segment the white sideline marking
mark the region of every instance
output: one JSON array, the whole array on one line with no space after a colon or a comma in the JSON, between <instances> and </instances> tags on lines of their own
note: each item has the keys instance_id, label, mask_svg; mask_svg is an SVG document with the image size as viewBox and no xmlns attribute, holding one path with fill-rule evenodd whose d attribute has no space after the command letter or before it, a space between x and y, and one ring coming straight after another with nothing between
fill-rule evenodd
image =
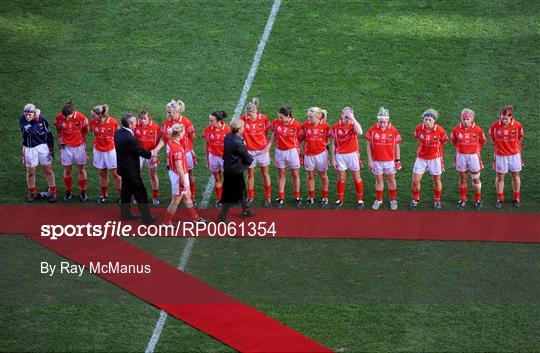
<instances>
[{"instance_id":1,"label":"white sideline marking","mask_svg":"<svg viewBox=\"0 0 540 353\"><path fill-rule=\"evenodd\" d=\"M274 0L273 6L263 33L253 59L253 62L243 87L242 92L231 120L235 120L239 118L247 99L248 94L259 65L265 47L269 37L278 11L282 0ZM165 311L161 310L160 315L156 323L151 337L146 348L145 353L153 353L158 342L168 315ZM187 239L180 261L177 267L180 270L184 271L192 251L195 242L195 238L191 237ZM211 176L206 186L200 206L201 210L207 208L214 186L214 178Z\"/></svg>"}]
</instances>

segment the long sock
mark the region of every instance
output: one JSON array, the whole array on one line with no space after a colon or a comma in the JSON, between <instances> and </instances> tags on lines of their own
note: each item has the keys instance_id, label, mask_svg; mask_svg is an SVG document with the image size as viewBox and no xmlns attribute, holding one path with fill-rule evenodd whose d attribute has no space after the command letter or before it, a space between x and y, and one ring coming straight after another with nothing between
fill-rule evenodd
<instances>
[{"instance_id":1,"label":"long sock","mask_svg":"<svg viewBox=\"0 0 540 353\"><path fill-rule=\"evenodd\" d=\"M355 183L355 187L357 195L357 201L359 201L363 199L363 182L362 180L360 181Z\"/></svg>"},{"instance_id":2,"label":"long sock","mask_svg":"<svg viewBox=\"0 0 540 353\"><path fill-rule=\"evenodd\" d=\"M159 189L152 189L153 199L158 199L159 193Z\"/></svg>"},{"instance_id":3,"label":"long sock","mask_svg":"<svg viewBox=\"0 0 540 353\"><path fill-rule=\"evenodd\" d=\"M267 185L264 185L265 195L266 199L270 199L271 197L271 184Z\"/></svg>"},{"instance_id":4,"label":"long sock","mask_svg":"<svg viewBox=\"0 0 540 353\"><path fill-rule=\"evenodd\" d=\"M481 199L481 189L479 188L475 188L475 201L480 201Z\"/></svg>"},{"instance_id":5,"label":"long sock","mask_svg":"<svg viewBox=\"0 0 540 353\"><path fill-rule=\"evenodd\" d=\"M72 191L72 185L73 177L71 176L69 177L64 177L64 183L66 191L67 192L71 193Z\"/></svg>"},{"instance_id":6,"label":"long sock","mask_svg":"<svg viewBox=\"0 0 540 353\"><path fill-rule=\"evenodd\" d=\"M56 186L53 186L49 187L49 192L54 195L56 195Z\"/></svg>"},{"instance_id":7,"label":"long sock","mask_svg":"<svg viewBox=\"0 0 540 353\"><path fill-rule=\"evenodd\" d=\"M516 200L520 200L520 192L514 192L513 195L513 199Z\"/></svg>"},{"instance_id":8,"label":"long sock","mask_svg":"<svg viewBox=\"0 0 540 353\"><path fill-rule=\"evenodd\" d=\"M413 200L418 201L419 201L420 197L420 191L418 189L413 187L412 191L413 195Z\"/></svg>"},{"instance_id":9,"label":"long sock","mask_svg":"<svg viewBox=\"0 0 540 353\"><path fill-rule=\"evenodd\" d=\"M87 179L80 179L78 183L80 191L82 192L86 191L87 183Z\"/></svg>"},{"instance_id":10,"label":"long sock","mask_svg":"<svg viewBox=\"0 0 540 353\"><path fill-rule=\"evenodd\" d=\"M323 199L327 199L328 197L328 190L322 190L322 197Z\"/></svg>"},{"instance_id":11,"label":"long sock","mask_svg":"<svg viewBox=\"0 0 540 353\"><path fill-rule=\"evenodd\" d=\"M465 187L461 187L459 188L460 196L460 200L462 201L466 201L467 199L467 193L468 189L466 185Z\"/></svg>"},{"instance_id":12,"label":"long sock","mask_svg":"<svg viewBox=\"0 0 540 353\"><path fill-rule=\"evenodd\" d=\"M504 193L497 193L497 197L498 201L504 201Z\"/></svg>"},{"instance_id":13,"label":"long sock","mask_svg":"<svg viewBox=\"0 0 540 353\"><path fill-rule=\"evenodd\" d=\"M248 189L248 198L252 200L254 199L254 195L255 193L254 189Z\"/></svg>"},{"instance_id":14,"label":"long sock","mask_svg":"<svg viewBox=\"0 0 540 353\"><path fill-rule=\"evenodd\" d=\"M28 193L31 194L37 193L36 192L36 187L29 187L28 189Z\"/></svg>"},{"instance_id":15,"label":"long sock","mask_svg":"<svg viewBox=\"0 0 540 353\"><path fill-rule=\"evenodd\" d=\"M218 201L221 200L222 192L222 186L216 186L215 189L216 194Z\"/></svg>"},{"instance_id":16,"label":"long sock","mask_svg":"<svg viewBox=\"0 0 540 353\"><path fill-rule=\"evenodd\" d=\"M308 190L309 196L310 198L314 198L315 196L315 190Z\"/></svg>"},{"instance_id":17,"label":"long sock","mask_svg":"<svg viewBox=\"0 0 540 353\"><path fill-rule=\"evenodd\" d=\"M383 195L383 190L376 190L376 197L377 201L382 201Z\"/></svg>"},{"instance_id":18,"label":"long sock","mask_svg":"<svg viewBox=\"0 0 540 353\"><path fill-rule=\"evenodd\" d=\"M296 198L300 198L300 192L294 191L294 196L295 200Z\"/></svg>"},{"instance_id":19,"label":"long sock","mask_svg":"<svg viewBox=\"0 0 540 353\"><path fill-rule=\"evenodd\" d=\"M196 185L195 183L190 183L190 188L191 198L194 199L195 199Z\"/></svg>"},{"instance_id":20,"label":"long sock","mask_svg":"<svg viewBox=\"0 0 540 353\"><path fill-rule=\"evenodd\" d=\"M100 187L100 194L104 196L106 196L108 193L108 187L106 186L104 187Z\"/></svg>"},{"instance_id":21,"label":"long sock","mask_svg":"<svg viewBox=\"0 0 540 353\"><path fill-rule=\"evenodd\" d=\"M396 193L397 195L397 189L390 189L388 190L389 192L389 198L391 201L395 201L397 196Z\"/></svg>"},{"instance_id":22,"label":"long sock","mask_svg":"<svg viewBox=\"0 0 540 353\"><path fill-rule=\"evenodd\" d=\"M443 189L439 190L434 189L434 201L436 202L440 202L441 198L442 190Z\"/></svg>"},{"instance_id":23,"label":"long sock","mask_svg":"<svg viewBox=\"0 0 540 353\"><path fill-rule=\"evenodd\" d=\"M343 201L344 197L345 187L345 182L342 182L338 181L337 184L337 199L341 201Z\"/></svg>"},{"instance_id":24,"label":"long sock","mask_svg":"<svg viewBox=\"0 0 540 353\"><path fill-rule=\"evenodd\" d=\"M191 206L193 207L187 208L187 209L191 218L195 221L199 221L201 219L196 210L195 207Z\"/></svg>"},{"instance_id":25,"label":"long sock","mask_svg":"<svg viewBox=\"0 0 540 353\"><path fill-rule=\"evenodd\" d=\"M284 197L285 193L283 192L278 192L278 198L283 200L285 196Z\"/></svg>"}]
</instances>

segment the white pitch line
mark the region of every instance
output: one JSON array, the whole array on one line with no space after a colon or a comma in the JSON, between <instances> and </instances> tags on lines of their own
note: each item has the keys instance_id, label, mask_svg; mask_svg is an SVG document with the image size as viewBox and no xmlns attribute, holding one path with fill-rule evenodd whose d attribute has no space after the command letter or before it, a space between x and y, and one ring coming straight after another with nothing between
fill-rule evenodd
<instances>
[{"instance_id":1,"label":"white pitch line","mask_svg":"<svg viewBox=\"0 0 540 353\"><path fill-rule=\"evenodd\" d=\"M281 4L281 0L275 0L271 12L269 16L263 33L253 59L253 62L245 82L237 105L235 109L234 114L231 120L235 120L239 118L245 104L262 56L273 26L276 16ZM161 310L152 335L144 353L153 353L156 345L159 340L168 315L165 311ZM187 239L180 261L177 267L179 270L184 271L192 251L195 241L194 236ZM200 206L201 210L207 208L214 186L214 178L210 177L205 189Z\"/></svg>"}]
</instances>

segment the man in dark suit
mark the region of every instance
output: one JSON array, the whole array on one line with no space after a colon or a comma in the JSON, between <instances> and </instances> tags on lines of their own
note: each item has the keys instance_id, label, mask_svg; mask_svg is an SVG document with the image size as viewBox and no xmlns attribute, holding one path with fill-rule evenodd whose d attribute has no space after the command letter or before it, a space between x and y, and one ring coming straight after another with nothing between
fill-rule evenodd
<instances>
[{"instance_id":1,"label":"man in dark suit","mask_svg":"<svg viewBox=\"0 0 540 353\"><path fill-rule=\"evenodd\" d=\"M242 120L238 119L231 122L231 132L225 136L224 143L224 152L223 156L224 166L224 175L223 190L221 199L222 207L221 212L218 217L218 221L228 223L227 214L230 208L236 203L240 203L243 210L242 217L250 217L255 216L253 212L249 210L249 206L247 200L246 188L245 184L244 173L253 161L253 157L248 152L245 142L243 138L244 124Z\"/></svg>"},{"instance_id":2,"label":"man in dark suit","mask_svg":"<svg viewBox=\"0 0 540 353\"><path fill-rule=\"evenodd\" d=\"M159 218L156 216L152 216L149 209L147 192L140 175L140 157L151 159L151 152L147 151L142 148L133 134L136 124L136 119L131 113L125 113L121 120L122 128L116 132L114 138L117 157L117 172L122 178L121 207L121 219L126 220L135 219L139 216L132 215L130 210L131 198L134 197L138 206L142 223L149 224L153 223Z\"/></svg>"}]
</instances>

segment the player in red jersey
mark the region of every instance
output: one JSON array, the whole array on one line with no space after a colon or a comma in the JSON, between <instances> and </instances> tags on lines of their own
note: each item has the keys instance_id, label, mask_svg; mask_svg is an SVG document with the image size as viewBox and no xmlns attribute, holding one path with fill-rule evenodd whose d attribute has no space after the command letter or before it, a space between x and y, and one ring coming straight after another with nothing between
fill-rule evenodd
<instances>
[{"instance_id":1,"label":"player in red jersey","mask_svg":"<svg viewBox=\"0 0 540 353\"><path fill-rule=\"evenodd\" d=\"M245 126L243 136L245 140L248 152L253 158L253 163L248 167L247 180L248 204L252 203L254 199L254 182L255 168L259 165L263 179L265 194L265 198L263 201L263 207L266 208L271 205L271 180L268 166L270 163L270 156L268 146L268 132L271 128L271 124L268 118L263 114L258 111L259 102L257 98L253 98L251 102L246 105L246 114L240 118L244 123Z\"/></svg>"},{"instance_id":2,"label":"player in red jersey","mask_svg":"<svg viewBox=\"0 0 540 353\"><path fill-rule=\"evenodd\" d=\"M504 200L504 182L505 176L509 171L512 175L513 205L516 209L521 207L520 192L520 184L521 186L520 173L523 165L521 155L522 148L521 141L525 135L521 123L513 118L513 107L508 105L502 108L498 120L493 123L489 131L489 135L493 141L494 147L494 157L495 159L494 168L496 172L496 185L497 197L496 208L501 208Z\"/></svg>"},{"instance_id":3,"label":"player in red jersey","mask_svg":"<svg viewBox=\"0 0 540 353\"><path fill-rule=\"evenodd\" d=\"M427 170L432 177L434 188L434 210L441 210L441 201L442 188L441 175L444 170L443 163L443 146L449 139L444 129L436 123L439 115L437 111L433 109L428 109L422 115L423 123L417 126L415 130L414 136L419 142L417 150L417 157L413 168L412 187L413 198L409 201L409 209L416 210L420 197L420 188L422 177Z\"/></svg>"},{"instance_id":4,"label":"player in red jersey","mask_svg":"<svg viewBox=\"0 0 540 353\"><path fill-rule=\"evenodd\" d=\"M294 196L294 206L300 209L302 202L300 195L300 184L299 169L301 165L299 146L300 147L299 133L301 129L301 124L296 120L292 114L292 108L283 106L278 110L278 118L272 122L272 129L274 132L268 144L267 149L269 150L274 141L276 142L275 157L275 165L278 169L278 197L275 201L275 206L280 209L284 203L284 193L286 181L286 172L288 167L291 172Z\"/></svg>"},{"instance_id":5,"label":"player in red jersey","mask_svg":"<svg viewBox=\"0 0 540 353\"><path fill-rule=\"evenodd\" d=\"M198 214L192 202L189 185L189 178L187 172L187 156L182 141L185 136L185 126L181 124L173 124L169 130L170 134L167 138L168 142L166 147L168 172L171 183L172 198L164 217L163 224L168 225L172 225L172 220L177 210L179 203L183 200L185 207L188 211L192 220L196 222L204 221Z\"/></svg>"},{"instance_id":6,"label":"player in red jersey","mask_svg":"<svg viewBox=\"0 0 540 353\"><path fill-rule=\"evenodd\" d=\"M107 104L102 105L98 105L92 108L91 113L90 130L94 133L93 150L93 165L99 170L100 178L100 195L98 199L98 204L103 204L107 201L108 195L108 177L107 170L109 170L114 180L119 195L121 195L121 177L116 173L117 163L114 141L114 133L118 130L119 126L118 121L113 117L109 115L109 108Z\"/></svg>"},{"instance_id":7,"label":"player in red jersey","mask_svg":"<svg viewBox=\"0 0 540 353\"><path fill-rule=\"evenodd\" d=\"M161 138L161 130L158 124L151 118L147 109L143 109L139 113L136 126L134 131L134 135L143 149L150 151L156 148ZM157 173L157 167L160 161L156 158L147 159L140 157L141 169L144 165L147 167L151 183L153 198L152 202L154 206L159 206L160 202L159 197L159 181Z\"/></svg>"},{"instance_id":8,"label":"player in red jersey","mask_svg":"<svg viewBox=\"0 0 540 353\"><path fill-rule=\"evenodd\" d=\"M314 203L315 193L315 169L317 170L321 181L322 197L321 196L320 206L325 209L328 205L328 184L329 184L327 172L328 166L328 153L327 148L329 141L332 137L332 131L329 125L326 121L327 117L327 111L317 107L311 107L307 113L307 119L302 125L299 135L300 139L304 141L304 168L307 174L307 183L309 196L306 201L306 207L312 207Z\"/></svg>"},{"instance_id":9,"label":"player in red jersey","mask_svg":"<svg viewBox=\"0 0 540 353\"><path fill-rule=\"evenodd\" d=\"M58 133L58 144L60 151L60 161L64 167L64 171L63 175L66 192L65 191L64 202L69 202L73 199L72 188L73 177L72 174L72 167L75 163L78 173L78 182L80 193L79 197L81 202L88 202L88 197L86 192L87 178L86 164L87 160L86 143L86 134L88 133L89 125L88 118L83 114L73 108L71 99L56 116L54 123Z\"/></svg>"},{"instance_id":10,"label":"player in red jersey","mask_svg":"<svg viewBox=\"0 0 540 353\"><path fill-rule=\"evenodd\" d=\"M156 163L158 153L168 142L169 131L174 124L178 123L184 125L185 129L184 137L182 140L186 154L188 170L188 174L190 179L190 190L193 203L196 205L195 196L196 187L193 171L194 168L197 164L196 157L193 146L196 136L194 127L190 119L182 115L185 110L185 104L180 100L176 101L172 99L166 106L167 119L163 123L161 129L161 138L153 152L154 156L152 162Z\"/></svg>"},{"instance_id":11,"label":"player in red jersey","mask_svg":"<svg viewBox=\"0 0 540 353\"><path fill-rule=\"evenodd\" d=\"M333 126L332 131L334 142L330 145L331 149L332 163L337 172L337 199L333 207L335 209L340 208L343 204L345 190L346 176L347 169L350 170L355 186L357 197L356 209L361 210L364 208L363 195L363 182L360 175L360 167L361 163L359 150L358 137L363 134L362 127L356 119L353 110L349 107L344 107L340 118L337 123Z\"/></svg>"},{"instance_id":12,"label":"player in red jersey","mask_svg":"<svg viewBox=\"0 0 540 353\"><path fill-rule=\"evenodd\" d=\"M223 179L223 152L225 135L231 132L230 127L223 121L227 116L226 112L222 111L213 111L209 117L209 125L204 130L202 137L206 141L207 165L214 177L215 185L215 189L217 200L215 206L217 208L221 208L222 204L218 201L221 200Z\"/></svg>"},{"instance_id":13,"label":"player in red jersey","mask_svg":"<svg viewBox=\"0 0 540 353\"><path fill-rule=\"evenodd\" d=\"M468 172L470 172L472 183L475 193L475 201L474 208L478 210L482 209L480 171L483 167L480 154L483 147L486 141L486 137L483 131L474 121L475 115L474 111L468 108L464 108L460 115L460 122L452 131L450 137L455 147L456 152L455 165L459 175L459 182L460 200L458 201L457 208L462 211L466 205L468 184L467 180Z\"/></svg>"},{"instance_id":14,"label":"player in red jersey","mask_svg":"<svg viewBox=\"0 0 540 353\"><path fill-rule=\"evenodd\" d=\"M376 192L376 199L372 205L372 209L378 210L382 203L384 187L384 176L386 175L391 210L397 210L398 204L396 199L397 187L395 173L401 169L400 152L400 144L402 140L398 130L391 124L390 120L389 111L382 106L377 113L377 123L370 127L365 137L368 142L367 146L368 164L370 169L375 176L376 180L375 188Z\"/></svg>"}]
</instances>

